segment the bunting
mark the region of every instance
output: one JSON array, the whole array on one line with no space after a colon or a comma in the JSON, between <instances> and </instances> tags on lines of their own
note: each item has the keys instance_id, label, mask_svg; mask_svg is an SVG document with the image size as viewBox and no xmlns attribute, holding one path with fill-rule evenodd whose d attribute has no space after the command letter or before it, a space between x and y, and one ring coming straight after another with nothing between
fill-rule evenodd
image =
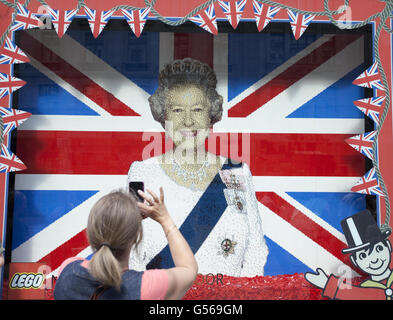
<instances>
[{"instance_id":1,"label":"bunting","mask_svg":"<svg viewBox=\"0 0 393 320\"><path fill-rule=\"evenodd\" d=\"M0 49L0 64L10 64L25 63L29 62L29 59L23 51L13 43L13 41L8 37L6 37L4 42L1 48Z\"/></svg>"},{"instance_id":2,"label":"bunting","mask_svg":"<svg viewBox=\"0 0 393 320\"><path fill-rule=\"evenodd\" d=\"M258 31L262 31L280 10L280 8L279 7L269 6L263 4L256 0L253 0L253 9Z\"/></svg>"},{"instance_id":3,"label":"bunting","mask_svg":"<svg viewBox=\"0 0 393 320\"><path fill-rule=\"evenodd\" d=\"M214 3L210 4L206 9L200 10L198 14L193 17L189 18L189 20L193 22L205 30L217 36L218 32L216 18L214 6Z\"/></svg>"},{"instance_id":4,"label":"bunting","mask_svg":"<svg viewBox=\"0 0 393 320\"><path fill-rule=\"evenodd\" d=\"M0 173L11 172L20 171L26 169L26 167L20 159L14 154L10 151L6 145L2 144L1 148L0 161Z\"/></svg>"},{"instance_id":5,"label":"bunting","mask_svg":"<svg viewBox=\"0 0 393 320\"><path fill-rule=\"evenodd\" d=\"M384 195L380 187L380 185L376 175L375 168L373 168L367 172L365 176L362 177L359 181L351 190L353 192L371 195L384 196Z\"/></svg>"},{"instance_id":6,"label":"bunting","mask_svg":"<svg viewBox=\"0 0 393 320\"><path fill-rule=\"evenodd\" d=\"M50 15L53 25L57 33L60 38L65 34L72 21L73 18L77 12L77 10L56 10L49 7L47 7L47 10Z\"/></svg>"},{"instance_id":7,"label":"bunting","mask_svg":"<svg viewBox=\"0 0 393 320\"><path fill-rule=\"evenodd\" d=\"M121 9L122 15L126 18L127 22L131 28L135 35L138 39L142 32L144 27L147 20L147 17L150 11L150 7L138 10L129 10Z\"/></svg>"},{"instance_id":8,"label":"bunting","mask_svg":"<svg viewBox=\"0 0 393 320\"><path fill-rule=\"evenodd\" d=\"M0 107L0 116L2 117L3 121L3 136L4 136L8 135L11 131L20 125L31 116L31 113L20 110L18 110L10 108Z\"/></svg>"},{"instance_id":9,"label":"bunting","mask_svg":"<svg viewBox=\"0 0 393 320\"><path fill-rule=\"evenodd\" d=\"M240 20L242 14L247 1L248 0L230 1L225 1L219 0L218 2L223 11L224 14L234 29L236 29Z\"/></svg>"},{"instance_id":10,"label":"bunting","mask_svg":"<svg viewBox=\"0 0 393 320\"><path fill-rule=\"evenodd\" d=\"M305 31L310 23L314 19L315 15L303 15L299 13L294 12L288 9L287 11L293 33L296 40L298 40L302 35Z\"/></svg>"},{"instance_id":11,"label":"bunting","mask_svg":"<svg viewBox=\"0 0 393 320\"><path fill-rule=\"evenodd\" d=\"M42 23L35 15L25 8L22 4L18 2L17 5L17 11L14 23L11 27L9 31L10 32L16 31L17 30L23 30L38 27L42 25Z\"/></svg>"},{"instance_id":12,"label":"bunting","mask_svg":"<svg viewBox=\"0 0 393 320\"><path fill-rule=\"evenodd\" d=\"M380 111L383 110L384 100L385 102L385 96L378 96L380 97L375 97L357 100L358 101L354 101L354 103L358 109L359 109L366 115L374 121L376 125L380 125L379 124Z\"/></svg>"},{"instance_id":13,"label":"bunting","mask_svg":"<svg viewBox=\"0 0 393 320\"><path fill-rule=\"evenodd\" d=\"M10 94L20 88L26 84L26 82L10 75L4 73L0 73L0 98L2 98Z\"/></svg>"},{"instance_id":14,"label":"bunting","mask_svg":"<svg viewBox=\"0 0 393 320\"><path fill-rule=\"evenodd\" d=\"M104 28L112 16L114 12L114 10L102 11L98 11L84 6L84 10L90 26L91 30L93 34L94 38L97 38Z\"/></svg>"},{"instance_id":15,"label":"bunting","mask_svg":"<svg viewBox=\"0 0 393 320\"><path fill-rule=\"evenodd\" d=\"M372 148L376 131L372 131L372 132L354 136L345 140L348 144L356 150L358 151L372 160L373 158L373 153Z\"/></svg>"},{"instance_id":16,"label":"bunting","mask_svg":"<svg viewBox=\"0 0 393 320\"><path fill-rule=\"evenodd\" d=\"M378 63L374 62L372 66L370 67L365 71L357 78L353 81L353 84L356 85L368 88L377 89L384 91L385 91L380 74L378 68Z\"/></svg>"}]
</instances>

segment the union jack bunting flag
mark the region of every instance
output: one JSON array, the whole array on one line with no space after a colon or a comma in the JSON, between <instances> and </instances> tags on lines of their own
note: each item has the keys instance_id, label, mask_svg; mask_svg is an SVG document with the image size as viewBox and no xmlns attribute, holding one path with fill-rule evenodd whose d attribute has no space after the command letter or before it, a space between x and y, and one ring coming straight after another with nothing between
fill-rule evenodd
<instances>
[{"instance_id":1,"label":"union jack bunting flag","mask_svg":"<svg viewBox=\"0 0 393 320\"><path fill-rule=\"evenodd\" d=\"M297 40L300 38L307 28L310 23L314 19L315 15L303 15L299 13L296 13L291 10L287 9L288 15L290 22L291 27L295 38Z\"/></svg>"},{"instance_id":2,"label":"union jack bunting flag","mask_svg":"<svg viewBox=\"0 0 393 320\"><path fill-rule=\"evenodd\" d=\"M375 62L374 64L365 71L358 77L353 81L353 84L364 87L385 91L378 68L378 62Z\"/></svg>"},{"instance_id":3,"label":"union jack bunting flag","mask_svg":"<svg viewBox=\"0 0 393 320\"><path fill-rule=\"evenodd\" d=\"M136 36L137 37L139 37L142 32L142 31L147 20L147 17L149 13L151 8L150 7L138 10L129 10L121 9L122 15L126 18L127 22Z\"/></svg>"},{"instance_id":4,"label":"union jack bunting flag","mask_svg":"<svg viewBox=\"0 0 393 320\"><path fill-rule=\"evenodd\" d=\"M217 75L217 90L224 100L222 118L212 129L213 138L238 137L229 144L250 152L236 157L249 164L269 254L263 271L266 276L308 272L319 267L330 273L343 263L353 268L348 258L340 252L346 245L339 221L366 208L365 195L349 191L365 173L365 157L345 143L346 138L364 133L364 114L352 104L365 96L362 88L351 83L364 69L364 37L359 34L305 34L297 41L291 34L247 33L224 33L214 36L205 32L203 40L198 32L189 32L185 42L184 33L146 32L139 39L127 29L101 33L101 41L95 41L89 30L69 29L63 38L45 36L38 30L20 35L17 45L34 59L28 64L21 64L17 76L27 81L27 85L18 91L18 103L32 115L16 132L16 153L28 169L16 174L12 240L12 262L45 262L55 271L65 259L71 256L91 257L92 253L85 232L87 218L92 205L105 194L126 185L128 168L132 162L142 160L145 148L152 142L145 135L164 134L162 126L153 119L147 99L157 90L159 72L167 62L199 54L191 49L192 44L198 42L206 54L202 60L213 67ZM224 156L234 157L218 145L211 151ZM119 50L102 50L102 43ZM327 70L330 77L324 77Z\"/></svg>"},{"instance_id":5,"label":"union jack bunting flag","mask_svg":"<svg viewBox=\"0 0 393 320\"><path fill-rule=\"evenodd\" d=\"M51 20L55 29L57 33L60 38L65 34L72 21L73 18L77 12L77 10L76 9L72 10L56 10L49 7L47 7L47 10L51 17Z\"/></svg>"},{"instance_id":6,"label":"union jack bunting flag","mask_svg":"<svg viewBox=\"0 0 393 320\"><path fill-rule=\"evenodd\" d=\"M22 170L26 169L26 167L20 159L14 154L10 151L6 145L2 144L1 148L0 161L0 173L9 172L13 172Z\"/></svg>"},{"instance_id":7,"label":"union jack bunting flag","mask_svg":"<svg viewBox=\"0 0 393 320\"><path fill-rule=\"evenodd\" d=\"M351 191L364 194L371 195L384 196L384 195L380 186L375 170L375 168L373 168L367 172L351 190Z\"/></svg>"},{"instance_id":8,"label":"union jack bunting flag","mask_svg":"<svg viewBox=\"0 0 393 320\"><path fill-rule=\"evenodd\" d=\"M23 111L10 108L0 107L0 116L2 117L3 121L3 136L4 136L10 133L13 129L17 127L30 117L31 115L30 113Z\"/></svg>"},{"instance_id":9,"label":"union jack bunting flag","mask_svg":"<svg viewBox=\"0 0 393 320\"><path fill-rule=\"evenodd\" d=\"M223 11L224 14L234 29L236 29L237 26L239 22L245 6L247 2L247 0L231 1L225 1L219 0L218 2Z\"/></svg>"},{"instance_id":10,"label":"union jack bunting flag","mask_svg":"<svg viewBox=\"0 0 393 320\"><path fill-rule=\"evenodd\" d=\"M372 160L374 156L373 157L373 153L372 148L376 131L371 132L359 135L346 139L345 141L356 150L360 152L367 157Z\"/></svg>"},{"instance_id":11,"label":"union jack bunting flag","mask_svg":"<svg viewBox=\"0 0 393 320\"><path fill-rule=\"evenodd\" d=\"M32 13L28 10L19 2L17 4L17 11L14 24L13 24L8 32L12 32L18 30L34 28L38 27L42 25L42 22Z\"/></svg>"},{"instance_id":12,"label":"union jack bunting flag","mask_svg":"<svg viewBox=\"0 0 393 320\"><path fill-rule=\"evenodd\" d=\"M8 95L17 90L26 84L26 82L10 75L4 73L0 73L0 98L2 98Z\"/></svg>"},{"instance_id":13,"label":"union jack bunting flag","mask_svg":"<svg viewBox=\"0 0 393 320\"><path fill-rule=\"evenodd\" d=\"M385 96L378 96L380 97L375 97L362 99L355 101L354 102L357 108L374 121L376 125L379 125L380 112L385 107L383 107L385 99Z\"/></svg>"},{"instance_id":14,"label":"union jack bunting flag","mask_svg":"<svg viewBox=\"0 0 393 320\"><path fill-rule=\"evenodd\" d=\"M6 37L2 47L0 49L0 64L9 64L24 63L29 62L29 60L25 53L13 43L13 41L8 37Z\"/></svg>"},{"instance_id":15,"label":"union jack bunting flag","mask_svg":"<svg viewBox=\"0 0 393 320\"><path fill-rule=\"evenodd\" d=\"M91 9L86 6L84 6L84 10L90 26L91 30L93 34L94 38L97 38L105 27L107 23L110 19L112 16L114 12L113 10L103 11L99 11L92 9Z\"/></svg>"},{"instance_id":16,"label":"union jack bunting flag","mask_svg":"<svg viewBox=\"0 0 393 320\"><path fill-rule=\"evenodd\" d=\"M253 9L258 31L262 31L280 10L280 7L268 6L256 0L253 0Z\"/></svg>"},{"instance_id":17,"label":"union jack bunting flag","mask_svg":"<svg viewBox=\"0 0 393 320\"><path fill-rule=\"evenodd\" d=\"M214 5L214 4L215 3L211 3L206 9L203 9L197 13L194 17L190 17L189 20L193 22L205 30L216 35L218 34L218 32Z\"/></svg>"}]
</instances>

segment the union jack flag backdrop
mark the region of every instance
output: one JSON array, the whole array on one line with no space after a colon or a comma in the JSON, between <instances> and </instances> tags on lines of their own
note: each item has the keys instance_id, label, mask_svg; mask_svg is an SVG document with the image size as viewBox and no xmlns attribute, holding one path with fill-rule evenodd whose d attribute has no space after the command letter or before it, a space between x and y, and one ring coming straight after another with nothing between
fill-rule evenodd
<instances>
[{"instance_id":1,"label":"union jack flag backdrop","mask_svg":"<svg viewBox=\"0 0 393 320\"><path fill-rule=\"evenodd\" d=\"M142 141L143 132L163 132L162 127L152 119L147 99L156 89L159 70L173 59L200 54L188 47L196 36L200 40L198 50L208 53L204 60L215 68L218 78L218 90L225 100L223 119L215 125L213 134L250 133L250 167L253 177L269 251L265 275L302 273L321 267L327 272L335 272L343 264L352 265L340 252L346 246L340 225L340 220L365 208L365 195L349 191L365 173L365 157L344 141L364 132L364 114L352 103L364 97L364 89L352 83L365 69L364 38L361 34L331 35L305 33L297 42L292 34L236 33L204 34L190 33L179 42L177 33L145 32L138 38L128 30L120 31L106 30L95 40L90 30L69 30L61 39L52 31L29 30L20 33L17 44L28 56L30 63L21 65L18 76L28 83L18 91L19 106L33 115L17 131L16 153L28 169L16 175L15 183L12 243L12 261L45 262L54 270L68 257L76 255L87 257L91 255L85 234L88 213L93 203L108 191L125 186L128 167L134 160L141 160L143 148L151 141Z\"/></svg>"}]
</instances>

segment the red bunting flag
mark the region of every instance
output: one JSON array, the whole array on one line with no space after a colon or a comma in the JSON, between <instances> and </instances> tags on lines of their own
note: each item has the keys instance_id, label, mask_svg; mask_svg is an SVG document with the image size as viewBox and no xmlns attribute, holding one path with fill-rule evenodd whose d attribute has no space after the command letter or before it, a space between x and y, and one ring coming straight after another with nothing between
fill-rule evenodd
<instances>
[{"instance_id":1,"label":"red bunting flag","mask_svg":"<svg viewBox=\"0 0 393 320\"><path fill-rule=\"evenodd\" d=\"M195 23L202 28L207 31L217 36L218 32L216 18L214 6L214 3L210 4L206 9L202 9L202 10L198 12L198 14L193 17L189 18L189 20Z\"/></svg>"},{"instance_id":2,"label":"red bunting flag","mask_svg":"<svg viewBox=\"0 0 393 320\"><path fill-rule=\"evenodd\" d=\"M15 18L15 20L9 31L10 32L12 32L18 30L22 30L39 27L43 24L42 23L35 15L25 8L22 4L18 2L17 5L17 12Z\"/></svg>"},{"instance_id":3,"label":"red bunting flag","mask_svg":"<svg viewBox=\"0 0 393 320\"><path fill-rule=\"evenodd\" d=\"M380 74L378 68L378 64L376 61L372 66L365 71L357 78L353 81L353 84L356 85L368 88L377 89L384 91L385 91Z\"/></svg>"},{"instance_id":4,"label":"red bunting flag","mask_svg":"<svg viewBox=\"0 0 393 320\"><path fill-rule=\"evenodd\" d=\"M258 31L262 31L280 10L280 8L279 7L269 6L265 5L267 4L263 4L256 0L253 0L253 9Z\"/></svg>"},{"instance_id":5,"label":"red bunting flag","mask_svg":"<svg viewBox=\"0 0 393 320\"><path fill-rule=\"evenodd\" d=\"M9 172L13 172L22 170L26 169L26 167L20 159L14 154L10 151L6 145L2 144L1 148L0 161L0 173Z\"/></svg>"},{"instance_id":6,"label":"red bunting flag","mask_svg":"<svg viewBox=\"0 0 393 320\"><path fill-rule=\"evenodd\" d=\"M294 11L288 9L287 11L293 33L296 40L298 40L305 31L310 23L314 19L315 15L303 15L299 13L293 12Z\"/></svg>"},{"instance_id":7,"label":"red bunting flag","mask_svg":"<svg viewBox=\"0 0 393 320\"><path fill-rule=\"evenodd\" d=\"M129 10L121 9L121 11L135 35L138 39L142 32L144 27L147 20L147 17L149 13L151 8L150 7L138 10Z\"/></svg>"},{"instance_id":8,"label":"red bunting flag","mask_svg":"<svg viewBox=\"0 0 393 320\"><path fill-rule=\"evenodd\" d=\"M8 37L7 36L1 48L0 46L0 64L8 64L25 63L29 62L29 58L26 55L19 47L14 44L12 40Z\"/></svg>"},{"instance_id":9,"label":"red bunting flag","mask_svg":"<svg viewBox=\"0 0 393 320\"><path fill-rule=\"evenodd\" d=\"M2 117L3 123L3 136L5 136L11 132L14 129L20 125L31 116L31 114L27 112L10 108L0 107L0 116Z\"/></svg>"},{"instance_id":10,"label":"red bunting flag","mask_svg":"<svg viewBox=\"0 0 393 320\"><path fill-rule=\"evenodd\" d=\"M385 196L384 195L380 187L380 185L376 175L375 168L372 168L371 170L366 173L366 175L361 178L357 184L353 187L352 187L351 191L354 192L371 195Z\"/></svg>"},{"instance_id":11,"label":"red bunting flag","mask_svg":"<svg viewBox=\"0 0 393 320\"><path fill-rule=\"evenodd\" d=\"M372 131L364 134L354 136L345 140L348 144L356 150L358 151L372 160L374 156L373 157L373 153L372 148L376 131Z\"/></svg>"},{"instance_id":12,"label":"red bunting flag","mask_svg":"<svg viewBox=\"0 0 393 320\"><path fill-rule=\"evenodd\" d=\"M247 2L247 0L243 0L235 1L234 0L228 1L219 0L218 2L223 11L224 14L234 29L236 29L240 20L242 14L245 6Z\"/></svg>"},{"instance_id":13,"label":"red bunting flag","mask_svg":"<svg viewBox=\"0 0 393 320\"><path fill-rule=\"evenodd\" d=\"M384 106L385 96L380 96L378 97L373 97L354 101L354 103L358 109L359 109L366 115L370 118L378 125L379 125L379 121L380 113L384 108Z\"/></svg>"},{"instance_id":14,"label":"red bunting flag","mask_svg":"<svg viewBox=\"0 0 393 320\"><path fill-rule=\"evenodd\" d=\"M57 33L60 38L65 34L72 21L73 18L77 12L77 10L56 10L49 7L47 7L47 10L50 15L53 25Z\"/></svg>"},{"instance_id":15,"label":"red bunting flag","mask_svg":"<svg viewBox=\"0 0 393 320\"><path fill-rule=\"evenodd\" d=\"M104 28L112 16L114 12L113 10L105 11L98 11L84 6L84 10L90 26L91 30L93 34L94 38L97 38Z\"/></svg>"}]
</instances>

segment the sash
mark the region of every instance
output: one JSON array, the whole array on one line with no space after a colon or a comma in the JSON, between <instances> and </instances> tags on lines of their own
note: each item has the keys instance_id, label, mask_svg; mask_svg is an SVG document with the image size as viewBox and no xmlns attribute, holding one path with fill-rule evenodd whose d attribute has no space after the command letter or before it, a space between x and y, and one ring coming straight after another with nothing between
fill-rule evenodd
<instances>
[{"instance_id":1,"label":"sash","mask_svg":"<svg viewBox=\"0 0 393 320\"><path fill-rule=\"evenodd\" d=\"M194 255L199 249L221 217L227 207L227 203L223 192L226 187L222 181L219 173L218 172L179 229L182 234L188 243ZM147 264L146 269L165 269L174 267L173 261L168 244ZM229 160L222 166L221 170L225 170L242 167L242 163L234 163Z\"/></svg>"}]
</instances>

